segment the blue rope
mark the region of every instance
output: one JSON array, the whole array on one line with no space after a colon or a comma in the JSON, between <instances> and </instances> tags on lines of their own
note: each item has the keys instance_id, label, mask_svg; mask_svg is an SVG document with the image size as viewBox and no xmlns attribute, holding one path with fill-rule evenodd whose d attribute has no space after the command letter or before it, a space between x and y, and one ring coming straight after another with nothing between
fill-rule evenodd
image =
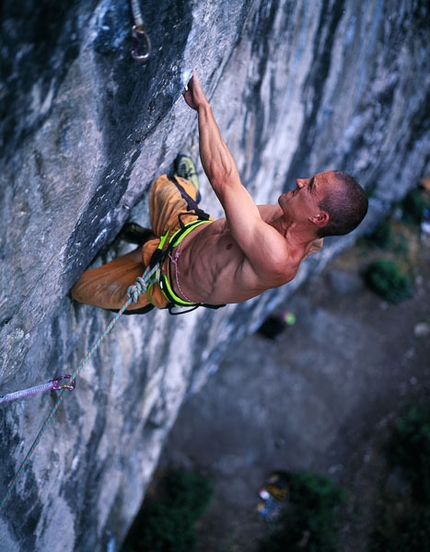
<instances>
[{"instance_id":1,"label":"blue rope","mask_svg":"<svg viewBox=\"0 0 430 552\"><path fill-rule=\"evenodd\" d=\"M138 277L134 285L130 286L127 291L127 301L121 308L114 318L105 329L102 334L93 345L90 350L81 361L71 376L74 381L84 366L91 358L98 349L130 304L136 304L141 294L147 290L149 284L156 282L158 275L155 280L150 279L160 269L159 264L156 264L151 270L148 266L142 277ZM28 464L33 454L48 426L51 422L62 402L67 392L67 389L62 389L56 402L47 417L15 475L9 483L7 487L7 491L0 502L0 512L4 509L5 505L10 498L12 490L16 487L17 482Z\"/></svg>"}]
</instances>

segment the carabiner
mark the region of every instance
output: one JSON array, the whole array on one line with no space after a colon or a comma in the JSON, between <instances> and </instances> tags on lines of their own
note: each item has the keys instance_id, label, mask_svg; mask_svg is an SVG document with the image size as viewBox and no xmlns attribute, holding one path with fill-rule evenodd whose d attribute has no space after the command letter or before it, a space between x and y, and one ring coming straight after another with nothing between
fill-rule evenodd
<instances>
[{"instance_id":1,"label":"carabiner","mask_svg":"<svg viewBox=\"0 0 430 552\"><path fill-rule=\"evenodd\" d=\"M76 383L72 376L68 374L57 377L51 381L53 391L54 390L65 390L72 391L75 389L75 385ZM68 383L59 383L63 380L68 380Z\"/></svg>"},{"instance_id":2,"label":"carabiner","mask_svg":"<svg viewBox=\"0 0 430 552\"><path fill-rule=\"evenodd\" d=\"M148 36L145 31L143 24L139 25L140 26L134 25L132 28L132 37L134 41L132 50L132 54L133 58L137 61L143 62L147 62L151 54L151 45L150 40ZM139 44L141 41L143 39L146 51L144 54L139 54Z\"/></svg>"}]
</instances>

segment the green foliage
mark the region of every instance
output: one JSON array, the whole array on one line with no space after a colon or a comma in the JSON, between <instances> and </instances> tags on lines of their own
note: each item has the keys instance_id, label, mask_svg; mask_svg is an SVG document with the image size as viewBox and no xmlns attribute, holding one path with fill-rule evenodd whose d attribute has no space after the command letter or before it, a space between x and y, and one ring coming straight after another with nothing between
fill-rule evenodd
<instances>
[{"instance_id":1,"label":"green foliage","mask_svg":"<svg viewBox=\"0 0 430 552\"><path fill-rule=\"evenodd\" d=\"M392 494L383 496L381 516L374 532L371 548L372 552L421 552L430 550L430 408L426 406L412 407L401 420L395 425L389 445L387 458L392 468L399 468L411 490L410 494L402 496Z\"/></svg>"},{"instance_id":2,"label":"green foliage","mask_svg":"<svg viewBox=\"0 0 430 552\"><path fill-rule=\"evenodd\" d=\"M410 508L409 510L398 512L395 503L390 508L386 508L383 519L375 530L370 548L371 552L424 552L430 550L430 508Z\"/></svg>"},{"instance_id":3,"label":"green foliage","mask_svg":"<svg viewBox=\"0 0 430 552\"><path fill-rule=\"evenodd\" d=\"M412 486L414 494L414 498L423 503L430 504L430 408L422 406L411 408L407 415L398 422L394 428L393 435L389 448L388 458L391 465L401 467Z\"/></svg>"},{"instance_id":4,"label":"green foliage","mask_svg":"<svg viewBox=\"0 0 430 552\"><path fill-rule=\"evenodd\" d=\"M165 478L166 497L158 502L146 504L139 515L138 526L134 528L133 533L124 545L123 552L190 552L194 549L196 544L195 523L204 512L213 493L213 486L208 480L198 475L185 472L173 472Z\"/></svg>"},{"instance_id":5,"label":"green foliage","mask_svg":"<svg viewBox=\"0 0 430 552\"><path fill-rule=\"evenodd\" d=\"M336 486L330 478L321 475L299 472L290 475L290 501L288 506L280 517L275 530L264 540L260 544L259 552L292 552L304 549L313 552L334 552L337 548L337 531L336 514L339 506L345 498L343 490ZM303 549L303 540L307 541Z\"/></svg>"},{"instance_id":6,"label":"green foliage","mask_svg":"<svg viewBox=\"0 0 430 552\"><path fill-rule=\"evenodd\" d=\"M187 472L173 472L166 477L166 484L168 489L169 499L169 504L173 507L184 510L190 513L196 521L204 512L213 493L213 486L207 479L201 476Z\"/></svg>"},{"instance_id":7,"label":"green foliage","mask_svg":"<svg viewBox=\"0 0 430 552\"><path fill-rule=\"evenodd\" d=\"M384 219L384 220L380 222L372 233L365 238L365 243L372 247L376 247L382 249L388 249L392 243L393 239L393 232L391 223L388 219Z\"/></svg>"},{"instance_id":8,"label":"green foliage","mask_svg":"<svg viewBox=\"0 0 430 552\"><path fill-rule=\"evenodd\" d=\"M412 295L412 285L411 278L407 275L402 274L397 264L393 261L385 259L378 259L369 266L365 274L365 279L370 288L390 303L399 303Z\"/></svg>"},{"instance_id":9,"label":"green foliage","mask_svg":"<svg viewBox=\"0 0 430 552\"><path fill-rule=\"evenodd\" d=\"M177 552L175 551L187 552L195 548L196 538L193 524L195 520L190 511L176 508L164 502L148 506L140 538L139 538L137 550L144 552Z\"/></svg>"},{"instance_id":10,"label":"green foliage","mask_svg":"<svg viewBox=\"0 0 430 552\"><path fill-rule=\"evenodd\" d=\"M401 204L403 212L403 218L405 222L416 225L420 226L423 210L429 205L423 193L420 189L413 189L406 195Z\"/></svg>"},{"instance_id":11,"label":"green foliage","mask_svg":"<svg viewBox=\"0 0 430 552\"><path fill-rule=\"evenodd\" d=\"M360 242L369 248L377 248L385 251L389 251L404 256L408 254L409 246L407 238L403 231L395 226L390 219L385 219L381 222L380 222L372 233L365 237Z\"/></svg>"}]
</instances>

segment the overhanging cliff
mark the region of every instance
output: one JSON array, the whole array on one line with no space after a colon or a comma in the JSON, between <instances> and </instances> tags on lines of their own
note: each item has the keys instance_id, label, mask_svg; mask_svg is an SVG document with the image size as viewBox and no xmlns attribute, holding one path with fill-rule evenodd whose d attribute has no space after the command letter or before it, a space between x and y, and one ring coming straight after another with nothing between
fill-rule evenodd
<instances>
[{"instance_id":1,"label":"overhanging cliff","mask_svg":"<svg viewBox=\"0 0 430 552\"><path fill-rule=\"evenodd\" d=\"M147 222L146 199L153 178L169 170L178 151L188 151L197 159L196 115L181 100L184 80L192 67L197 68L225 138L237 162L243 181L258 203L275 202L282 191L292 187L295 178L334 167L353 173L370 194L370 212L360 231L370 227L430 169L429 87L429 8L424 1L352 0L289 1L220 0L140 2L153 53L148 64L139 64L130 56L132 19L129 2L108 0L61 5L51 0L21 2L19 11L11 0L4 1L1 10L1 208L0 394L39 383L73 371L112 317L111 313L75 304L67 293L80 273L92 262L103 262L126 249L115 237L127 218ZM123 317L107 341L82 371L75 391L67 396L0 514L0 548L7 550L116 550L140 504L163 443L185 395L204 383L225 348L253 329L268 310L291 294L309 273L320 270L330 258L353 241L355 234L342 239L328 239L325 249L305 263L294 283L250 302L216 311L200 310L179 318L157 311L142 317ZM54 402L55 392L0 406L2 497ZM216 216L222 213L202 174L204 208Z\"/></svg>"}]
</instances>

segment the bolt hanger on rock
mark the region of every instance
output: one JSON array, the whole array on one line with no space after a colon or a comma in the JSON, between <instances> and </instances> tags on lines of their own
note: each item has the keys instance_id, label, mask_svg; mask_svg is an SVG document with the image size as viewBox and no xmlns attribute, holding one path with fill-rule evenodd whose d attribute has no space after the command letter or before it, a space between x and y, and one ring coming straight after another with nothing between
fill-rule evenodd
<instances>
[{"instance_id":1,"label":"bolt hanger on rock","mask_svg":"<svg viewBox=\"0 0 430 552\"><path fill-rule=\"evenodd\" d=\"M151 42L146 32L138 0L131 0L131 6L133 15L134 23L132 30L133 46L132 51L132 55L135 60L144 63L148 61L151 55ZM144 53L139 53L142 42L144 47Z\"/></svg>"}]
</instances>

